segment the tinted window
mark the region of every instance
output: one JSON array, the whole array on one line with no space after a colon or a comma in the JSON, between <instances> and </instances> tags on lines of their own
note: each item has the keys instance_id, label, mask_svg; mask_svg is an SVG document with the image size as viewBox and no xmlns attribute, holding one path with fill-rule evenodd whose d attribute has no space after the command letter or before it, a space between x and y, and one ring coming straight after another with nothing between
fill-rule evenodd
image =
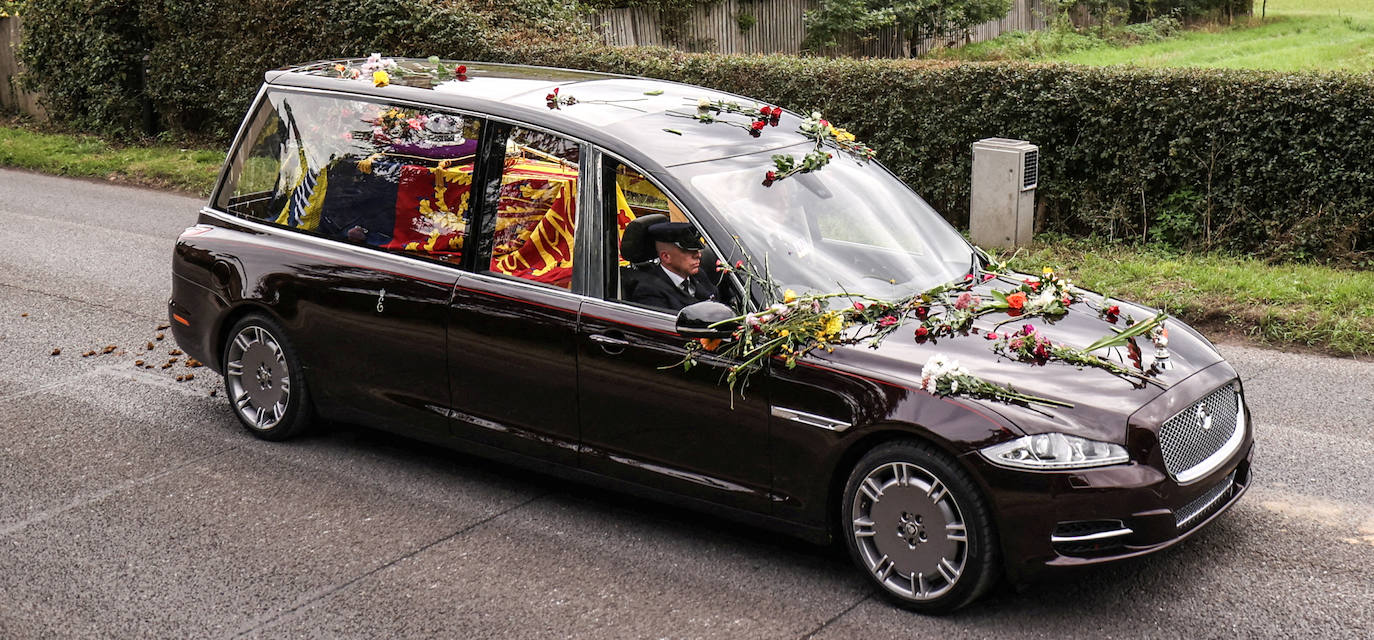
<instances>
[{"instance_id":1,"label":"tinted window","mask_svg":"<svg viewBox=\"0 0 1374 640\"><path fill-rule=\"evenodd\" d=\"M576 143L552 134L524 129L516 127L508 138L493 232L490 271L564 289L571 287L573 268L574 234L576 223L580 149Z\"/></svg>"},{"instance_id":2,"label":"tinted window","mask_svg":"<svg viewBox=\"0 0 1374 640\"><path fill-rule=\"evenodd\" d=\"M460 256L468 223L469 195L480 120L445 112L312 95L272 92L253 118L216 205L235 214L349 242L447 260Z\"/></svg>"}]
</instances>

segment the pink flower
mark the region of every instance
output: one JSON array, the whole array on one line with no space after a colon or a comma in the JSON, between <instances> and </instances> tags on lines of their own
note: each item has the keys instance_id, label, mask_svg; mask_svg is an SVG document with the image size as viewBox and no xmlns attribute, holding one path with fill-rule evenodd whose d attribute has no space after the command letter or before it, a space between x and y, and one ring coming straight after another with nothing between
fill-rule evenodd
<instances>
[{"instance_id":1,"label":"pink flower","mask_svg":"<svg viewBox=\"0 0 1374 640\"><path fill-rule=\"evenodd\" d=\"M886 327L891 326L897 324L898 321L896 317L890 315L879 318L878 323L881 326Z\"/></svg>"},{"instance_id":2,"label":"pink flower","mask_svg":"<svg viewBox=\"0 0 1374 640\"><path fill-rule=\"evenodd\" d=\"M1010 341L1009 343L1009 347L1014 350L1018 350L1021 349L1024 343L1021 339L1017 338Z\"/></svg>"},{"instance_id":3,"label":"pink flower","mask_svg":"<svg viewBox=\"0 0 1374 640\"><path fill-rule=\"evenodd\" d=\"M829 127L830 123L826 120L822 118L819 122L819 123L822 128Z\"/></svg>"},{"instance_id":4,"label":"pink flower","mask_svg":"<svg viewBox=\"0 0 1374 640\"><path fill-rule=\"evenodd\" d=\"M996 340L998 337L995 332L990 331L985 334L985 338L988 340Z\"/></svg>"},{"instance_id":5,"label":"pink flower","mask_svg":"<svg viewBox=\"0 0 1374 640\"><path fill-rule=\"evenodd\" d=\"M1035 333L1036 330L1033 324L1027 324L1023 326L1022 331L1023 335L1029 336Z\"/></svg>"},{"instance_id":6,"label":"pink flower","mask_svg":"<svg viewBox=\"0 0 1374 640\"><path fill-rule=\"evenodd\" d=\"M742 260L737 260L737 261L734 266L737 268L743 268L744 264Z\"/></svg>"},{"instance_id":7,"label":"pink flower","mask_svg":"<svg viewBox=\"0 0 1374 640\"><path fill-rule=\"evenodd\" d=\"M1062 299L1062 303L1066 306L1067 306L1071 305L1072 301L1071 297L1066 296Z\"/></svg>"},{"instance_id":8,"label":"pink flower","mask_svg":"<svg viewBox=\"0 0 1374 640\"><path fill-rule=\"evenodd\" d=\"M969 281L973 280L974 279L974 275L970 273L971 274L967 274L964 276L964 280Z\"/></svg>"},{"instance_id":9,"label":"pink flower","mask_svg":"<svg viewBox=\"0 0 1374 640\"><path fill-rule=\"evenodd\" d=\"M855 310L862 311L865 307L862 303L858 302L854 302L853 307Z\"/></svg>"},{"instance_id":10,"label":"pink flower","mask_svg":"<svg viewBox=\"0 0 1374 640\"><path fill-rule=\"evenodd\" d=\"M995 278L996 274L988 273L983 275L983 282L987 282Z\"/></svg>"}]
</instances>

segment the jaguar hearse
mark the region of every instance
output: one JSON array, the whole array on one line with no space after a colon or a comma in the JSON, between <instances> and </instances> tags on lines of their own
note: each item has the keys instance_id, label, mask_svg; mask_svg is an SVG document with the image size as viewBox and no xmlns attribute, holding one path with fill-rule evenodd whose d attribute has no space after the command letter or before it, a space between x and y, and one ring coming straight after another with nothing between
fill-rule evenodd
<instances>
[{"instance_id":1,"label":"jaguar hearse","mask_svg":"<svg viewBox=\"0 0 1374 640\"><path fill-rule=\"evenodd\" d=\"M1052 272L1016 274L973 246L836 122L719 91L658 80L559 69L375 57L313 63L269 73L239 132L211 199L176 244L169 312L176 340L186 352L222 374L229 405L250 433L269 440L287 439L318 419L362 424L602 486L680 504L820 543L841 539L859 568L894 603L932 614L963 606L1003 579L1019 583L1062 568L1107 562L1169 548L1205 526L1238 500L1249 484L1253 430L1237 373L1200 334L1154 310L1080 290Z\"/></svg>"}]
</instances>

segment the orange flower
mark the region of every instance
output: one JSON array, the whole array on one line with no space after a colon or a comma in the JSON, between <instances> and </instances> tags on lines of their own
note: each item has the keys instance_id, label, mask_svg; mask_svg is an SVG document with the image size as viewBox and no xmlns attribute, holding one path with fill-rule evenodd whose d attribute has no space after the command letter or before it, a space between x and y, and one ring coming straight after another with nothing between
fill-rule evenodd
<instances>
[{"instance_id":1,"label":"orange flower","mask_svg":"<svg viewBox=\"0 0 1374 640\"><path fill-rule=\"evenodd\" d=\"M1006 300L1010 309L1019 311L1023 309L1027 301L1027 297L1025 293L1021 292L1017 292L1007 296Z\"/></svg>"},{"instance_id":2,"label":"orange flower","mask_svg":"<svg viewBox=\"0 0 1374 640\"><path fill-rule=\"evenodd\" d=\"M715 351L720 345L722 341L721 339L714 339L700 338L700 342L703 348L708 351Z\"/></svg>"}]
</instances>

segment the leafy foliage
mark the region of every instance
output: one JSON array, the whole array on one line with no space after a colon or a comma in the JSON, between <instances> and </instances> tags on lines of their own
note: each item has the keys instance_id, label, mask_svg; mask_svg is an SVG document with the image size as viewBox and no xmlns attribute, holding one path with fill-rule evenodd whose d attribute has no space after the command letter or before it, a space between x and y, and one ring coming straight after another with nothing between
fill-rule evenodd
<instances>
[{"instance_id":1,"label":"leafy foliage","mask_svg":"<svg viewBox=\"0 0 1374 640\"><path fill-rule=\"evenodd\" d=\"M518 11L493 0L296 0L268 3L211 3L185 0L51 0L25 7L22 56L29 69L29 84L44 90L53 114L77 128L125 138L140 133L145 95L160 118L161 128L175 132L206 133L225 140L237 127L266 70L315 59L360 56L380 51L395 55L423 57L436 54L449 58L483 58L526 41L594 42L569 4L555 0L521 0ZM146 66L146 92L139 80Z\"/></svg>"},{"instance_id":2,"label":"leafy foliage","mask_svg":"<svg viewBox=\"0 0 1374 640\"><path fill-rule=\"evenodd\" d=\"M870 35L881 29L894 27L909 41L918 42L928 38L962 34L973 26L1005 16L1011 5L1011 0L821 0L820 9L806 12L807 40L814 47L834 46L839 36L852 34L862 36Z\"/></svg>"}]
</instances>

